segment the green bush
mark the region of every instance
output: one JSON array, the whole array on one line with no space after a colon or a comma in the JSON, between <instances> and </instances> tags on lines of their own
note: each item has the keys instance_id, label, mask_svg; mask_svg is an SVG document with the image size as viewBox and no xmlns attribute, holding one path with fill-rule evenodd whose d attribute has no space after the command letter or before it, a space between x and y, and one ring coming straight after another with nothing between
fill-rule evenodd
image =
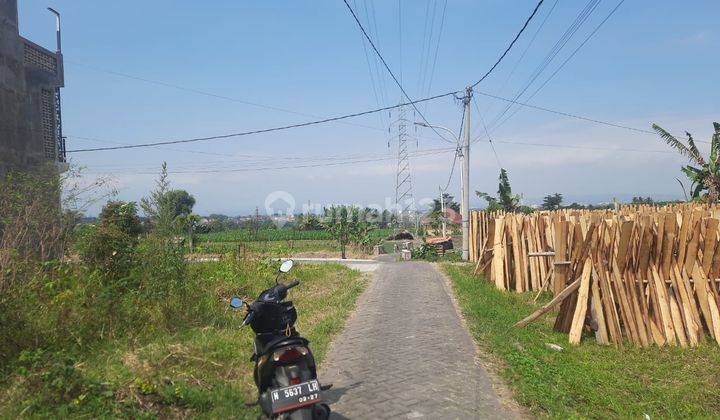
<instances>
[{"instance_id":1,"label":"green bush","mask_svg":"<svg viewBox=\"0 0 720 420\"><path fill-rule=\"evenodd\" d=\"M412 259L422 259L427 260L434 261L438 259L438 253L435 247L431 245L426 244L422 244L417 248L413 249L412 254Z\"/></svg>"},{"instance_id":2,"label":"green bush","mask_svg":"<svg viewBox=\"0 0 720 420\"><path fill-rule=\"evenodd\" d=\"M82 261L92 268L101 270L115 277L121 277L127 274L131 266L137 239L125 233L115 226L111 225L88 225L82 227L78 233L75 248Z\"/></svg>"}]
</instances>

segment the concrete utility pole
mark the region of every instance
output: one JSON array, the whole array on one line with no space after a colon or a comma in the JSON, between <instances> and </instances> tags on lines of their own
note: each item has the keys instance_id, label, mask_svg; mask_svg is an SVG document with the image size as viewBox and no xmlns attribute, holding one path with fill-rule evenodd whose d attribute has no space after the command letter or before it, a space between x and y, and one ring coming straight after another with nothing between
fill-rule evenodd
<instances>
[{"instance_id":1,"label":"concrete utility pole","mask_svg":"<svg viewBox=\"0 0 720 420\"><path fill-rule=\"evenodd\" d=\"M462 152L463 150L462 187L462 207L461 211L462 215L462 260L469 261L469 206L469 169L470 147L470 128L471 124L470 117L470 103L472 96L472 86L466 88L466 94L463 99L464 111L464 138Z\"/></svg>"}]
</instances>

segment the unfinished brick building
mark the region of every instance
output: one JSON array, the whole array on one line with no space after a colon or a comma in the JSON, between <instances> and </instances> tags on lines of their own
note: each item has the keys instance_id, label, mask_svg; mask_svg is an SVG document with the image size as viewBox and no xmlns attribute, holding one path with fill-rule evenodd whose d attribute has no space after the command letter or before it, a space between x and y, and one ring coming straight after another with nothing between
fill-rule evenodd
<instances>
[{"instance_id":1,"label":"unfinished brick building","mask_svg":"<svg viewBox=\"0 0 720 420\"><path fill-rule=\"evenodd\" d=\"M60 51L53 52L19 36L17 0L0 0L0 174L6 173L10 169L28 169L49 163L53 164L61 171L66 169L65 147L62 132L60 106L60 88L64 86L63 58Z\"/></svg>"}]
</instances>

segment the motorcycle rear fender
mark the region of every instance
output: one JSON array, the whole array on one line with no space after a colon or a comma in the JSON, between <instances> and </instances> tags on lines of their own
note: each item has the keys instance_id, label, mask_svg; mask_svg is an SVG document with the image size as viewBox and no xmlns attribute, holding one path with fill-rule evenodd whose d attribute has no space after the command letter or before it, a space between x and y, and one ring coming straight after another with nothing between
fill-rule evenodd
<instances>
[{"instance_id":1,"label":"motorcycle rear fender","mask_svg":"<svg viewBox=\"0 0 720 420\"><path fill-rule=\"evenodd\" d=\"M289 386L291 378L300 378L300 382L304 382L312 379L316 379L316 365L312 353L308 347L308 353L297 361L290 363L275 362L270 354L266 362L261 364L258 371L258 365L256 365L256 384L261 391L261 393L272 387L273 388ZM281 347L272 351L278 351L288 347Z\"/></svg>"}]
</instances>

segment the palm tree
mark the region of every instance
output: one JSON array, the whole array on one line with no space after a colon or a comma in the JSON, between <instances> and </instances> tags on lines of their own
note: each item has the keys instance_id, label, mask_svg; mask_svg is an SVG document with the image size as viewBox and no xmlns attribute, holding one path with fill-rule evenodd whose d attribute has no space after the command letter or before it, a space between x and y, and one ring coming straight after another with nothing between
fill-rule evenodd
<instances>
[{"instance_id":1,"label":"palm tree","mask_svg":"<svg viewBox=\"0 0 720 420\"><path fill-rule=\"evenodd\" d=\"M692 199L701 199L703 191L707 190L705 198L708 203L716 203L718 200L718 193L720 190L720 124L716 122L713 123L715 133L713 135L711 141L709 159L705 160L697 147L691 133L685 132L688 138L687 145L665 130L656 124L653 124L653 128L660 136L668 144L675 149L682 155L688 158L693 166L687 165L681 168L682 172L691 180Z\"/></svg>"}]
</instances>

